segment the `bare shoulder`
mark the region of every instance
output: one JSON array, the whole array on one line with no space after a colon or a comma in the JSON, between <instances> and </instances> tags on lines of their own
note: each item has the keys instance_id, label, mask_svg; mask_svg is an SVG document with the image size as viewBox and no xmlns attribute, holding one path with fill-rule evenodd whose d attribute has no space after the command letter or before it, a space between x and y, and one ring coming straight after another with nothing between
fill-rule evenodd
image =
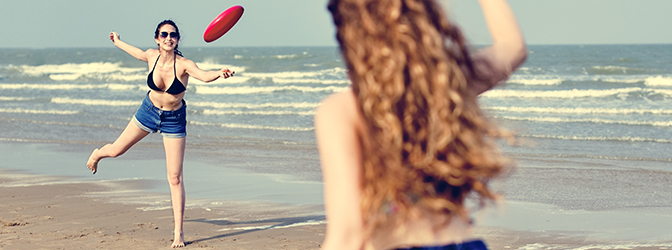
<instances>
[{"instance_id":1,"label":"bare shoulder","mask_svg":"<svg viewBox=\"0 0 672 250\"><path fill-rule=\"evenodd\" d=\"M353 139L360 136L365 130L365 123L363 118L360 113L355 95L351 90L348 90L330 95L324 99L316 110L314 120L314 124L317 140L348 140L347 138Z\"/></svg>"},{"instance_id":2,"label":"bare shoulder","mask_svg":"<svg viewBox=\"0 0 672 250\"><path fill-rule=\"evenodd\" d=\"M324 119L325 116L334 118L339 120L346 119L350 121L356 121L358 116L357 102L354 94L351 89L346 91L339 92L330 95L321 101L320 106L317 108L315 118L318 119Z\"/></svg>"},{"instance_id":3,"label":"bare shoulder","mask_svg":"<svg viewBox=\"0 0 672 250\"><path fill-rule=\"evenodd\" d=\"M148 58L149 57L154 57L158 56L159 52L159 50L155 49L147 49L145 52Z\"/></svg>"},{"instance_id":4,"label":"bare shoulder","mask_svg":"<svg viewBox=\"0 0 672 250\"><path fill-rule=\"evenodd\" d=\"M186 62L193 63L193 61L190 61L192 60L186 58L186 57L179 55L176 54L175 57L176 55L176 60L179 62L184 62L182 63Z\"/></svg>"},{"instance_id":5,"label":"bare shoulder","mask_svg":"<svg viewBox=\"0 0 672 250\"><path fill-rule=\"evenodd\" d=\"M191 60L183 56L177 55L176 56L176 60L179 65L185 68L196 67L198 66Z\"/></svg>"}]
</instances>

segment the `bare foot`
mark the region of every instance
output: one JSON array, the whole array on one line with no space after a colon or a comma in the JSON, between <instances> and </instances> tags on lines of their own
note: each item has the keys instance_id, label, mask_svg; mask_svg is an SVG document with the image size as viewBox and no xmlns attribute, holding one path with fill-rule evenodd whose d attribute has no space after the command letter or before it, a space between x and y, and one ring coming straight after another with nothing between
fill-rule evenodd
<instances>
[{"instance_id":1,"label":"bare foot","mask_svg":"<svg viewBox=\"0 0 672 250\"><path fill-rule=\"evenodd\" d=\"M185 245L183 237L183 233L181 232L175 232L173 243L172 242L171 248L178 248L185 247Z\"/></svg>"},{"instance_id":2,"label":"bare foot","mask_svg":"<svg viewBox=\"0 0 672 250\"><path fill-rule=\"evenodd\" d=\"M97 171L98 163L100 159L95 159L94 155L96 155L99 150L98 148L94 149L89 158L87 162L87 166L92 172L94 175Z\"/></svg>"}]
</instances>

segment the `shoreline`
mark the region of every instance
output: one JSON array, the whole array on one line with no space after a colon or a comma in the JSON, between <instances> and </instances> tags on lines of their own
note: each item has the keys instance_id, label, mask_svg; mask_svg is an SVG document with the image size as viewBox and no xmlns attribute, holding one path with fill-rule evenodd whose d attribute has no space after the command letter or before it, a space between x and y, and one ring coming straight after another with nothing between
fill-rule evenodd
<instances>
[{"instance_id":1,"label":"shoreline","mask_svg":"<svg viewBox=\"0 0 672 250\"><path fill-rule=\"evenodd\" d=\"M84 144L63 144L10 142L12 143L0 143L0 150L7 153L0 156L0 168L21 170L31 174L51 176L66 176L78 182L89 181L142 180L151 181L156 184L146 187L148 192L170 194L165 177L166 169L163 149L158 147L153 143L140 143L118 158L105 159L100 162L98 172L94 175L84 166L94 145ZM223 200L270 202L288 205L322 205L322 182L308 181L295 177L290 173L275 173L261 170L244 159L239 159L235 156L214 157L191 149L185 158L184 167L184 180L188 198ZM212 163L216 161L225 162L219 165Z\"/></svg>"},{"instance_id":2,"label":"shoreline","mask_svg":"<svg viewBox=\"0 0 672 250\"><path fill-rule=\"evenodd\" d=\"M172 214L165 180L160 178L165 172L162 153L146 160L146 153L155 149L150 147L130 151L121 159L109 160L102 172L91 177L83 162L90 152L79 152L91 145L65 145L11 142L0 144L6 155L0 159L0 248L5 249L103 248L142 249L169 248L172 237ZM625 184L630 190L635 181L657 176L654 183L668 183L671 174L629 169L609 171L556 168L519 168L511 178L500 184L503 190L518 190L505 195L507 202L473 214L476 223L474 230L476 238L482 238L491 249L672 249L672 236L665 237L667 231L672 235L670 207L657 207L650 203L644 207L632 206L589 210L557 206L550 202L544 203L534 192L556 192L549 189L549 179L582 193L594 186L571 182L571 173L588 173L587 177L605 175L610 178L621 173L635 179L619 177L607 182L601 191L620 192L609 183ZM190 162L189 166L217 178L239 179L237 183L200 189L197 184L203 180L185 173L187 186L187 205L185 213L185 240L189 247L241 249L318 249L323 239L326 225L321 197L313 196L306 198L305 187L313 188L308 194L322 193L314 183L294 180L283 180L276 175L220 167L211 169L203 162ZM583 207L593 204L591 200L574 200L575 204L584 203ZM638 192L654 184L650 183L633 189ZM214 197L213 192L233 193ZM565 200L578 199L570 192ZM641 198L630 197L632 203ZM59 174L44 174L56 170ZM657 193L669 192L658 188ZM542 171L546 178L538 178ZM269 182L263 186L257 182ZM521 201L521 197L532 197ZM646 232L656 232L658 236Z\"/></svg>"},{"instance_id":3,"label":"shoreline","mask_svg":"<svg viewBox=\"0 0 672 250\"><path fill-rule=\"evenodd\" d=\"M68 183L56 181L46 185L35 183L29 185L23 184L15 186L8 185L25 178L36 177L0 168L1 179L0 200L9 201L0 204L0 249L70 249L75 248L94 249L146 249L169 248L172 238L172 215L170 209L143 209L143 204L125 204L99 197L90 193L132 193L147 184L145 180L129 180L115 181L114 185L102 185L95 183ZM319 249L326 229L324 218L315 206L282 206L277 204L249 202L228 202L217 207L207 208L187 206L184 221L186 248L235 249ZM490 249L671 249L672 242L646 242L597 239L587 236L578 236L577 232L557 230L527 231L485 226L475 226L474 237L483 239ZM43 179L60 179L53 176L44 176ZM8 172L12 172L12 178L6 178Z\"/></svg>"},{"instance_id":4,"label":"shoreline","mask_svg":"<svg viewBox=\"0 0 672 250\"><path fill-rule=\"evenodd\" d=\"M18 173L14 171L0 170L3 177L0 200L7 201L0 204L0 249L54 249L58 248L109 249L144 249L169 248L172 238L173 222L171 209L143 209L143 204L127 204L111 201L95 194L104 193L120 193L144 196L144 193L137 193L137 189L150 185L144 180L132 180L116 181L102 185L98 183L59 183L55 181L47 185L35 183L31 184L21 183L11 188L14 179L28 179L36 176ZM234 249L263 249L267 246L278 246L291 245L288 249L319 249L320 239L315 233L322 224L309 222L319 221L324 216L316 215L313 207L285 206L259 203L249 204L232 202L213 208L186 207L184 224L187 247L210 248L224 247ZM7 172L14 172L11 179L7 178ZM44 177L56 180L59 177Z\"/></svg>"}]
</instances>

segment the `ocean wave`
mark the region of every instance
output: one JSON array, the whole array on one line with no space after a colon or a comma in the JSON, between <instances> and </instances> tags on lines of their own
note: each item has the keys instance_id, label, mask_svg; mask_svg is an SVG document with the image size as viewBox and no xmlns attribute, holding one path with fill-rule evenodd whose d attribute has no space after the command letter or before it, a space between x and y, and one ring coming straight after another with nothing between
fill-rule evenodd
<instances>
[{"instance_id":1,"label":"ocean wave","mask_svg":"<svg viewBox=\"0 0 672 250\"><path fill-rule=\"evenodd\" d=\"M307 51L305 51L299 54L287 54L271 55L267 57L278 59L292 59L301 57L306 56L309 54Z\"/></svg>"},{"instance_id":2,"label":"ocean wave","mask_svg":"<svg viewBox=\"0 0 672 250\"><path fill-rule=\"evenodd\" d=\"M232 103L210 102L189 102L188 105L194 107L228 108L244 108L248 109L271 108L292 108L313 109L320 105L317 103L302 102L292 103ZM76 99L65 97L55 97L51 98L51 103L66 104L74 104L94 106L138 106L141 102L138 100L115 100L93 99ZM9 100L13 100L16 98L6 98ZM0 100L4 100L1 96ZM22 100L26 98L18 98Z\"/></svg>"},{"instance_id":3,"label":"ocean wave","mask_svg":"<svg viewBox=\"0 0 672 250\"><path fill-rule=\"evenodd\" d=\"M50 65L29 66L27 65L16 66L10 65L7 69L17 70L28 76L35 77L42 76L46 76L55 81L95 80L102 81L112 81L135 82L144 80L147 76L147 69L143 68L130 68L122 67L121 63L99 62L94 63ZM283 84L292 83L305 83L338 84L346 85L350 83L349 80L345 79L346 70L338 67L332 69L304 72L247 73L243 73L247 68L245 67L217 63L214 59L206 59L202 62L196 63L198 67L204 70L218 70L222 68L227 68L238 73L237 77L225 79L219 79L208 84L232 84L243 83L252 78L270 79L275 83ZM197 84L207 84L205 83L192 77L189 82ZM332 79L321 79L325 77Z\"/></svg>"},{"instance_id":4,"label":"ocean wave","mask_svg":"<svg viewBox=\"0 0 672 250\"><path fill-rule=\"evenodd\" d=\"M199 86L195 89L197 94L250 94L269 93L281 91L297 91L306 93L323 92L338 92L342 91L347 90L347 87L312 87L290 86L282 86L260 87L215 87Z\"/></svg>"},{"instance_id":5,"label":"ocean wave","mask_svg":"<svg viewBox=\"0 0 672 250\"><path fill-rule=\"evenodd\" d=\"M0 101L23 101L32 100L35 98L18 97L4 97L0 96Z\"/></svg>"},{"instance_id":6,"label":"ocean wave","mask_svg":"<svg viewBox=\"0 0 672 250\"><path fill-rule=\"evenodd\" d=\"M246 73L246 76L261 78L297 78L316 77L326 75L345 75L347 71L343 68L335 67L337 68L314 71L308 71L304 72L300 71L291 71L268 73Z\"/></svg>"},{"instance_id":7,"label":"ocean wave","mask_svg":"<svg viewBox=\"0 0 672 250\"><path fill-rule=\"evenodd\" d=\"M221 108L246 108L250 109L267 108L315 108L320 105L317 103L302 102L298 103L230 103L208 102L190 102L189 105L192 106L206 107Z\"/></svg>"},{"instance_id":8,"label":"ocean wave","mask_svg":"<svg viewBox=\"0 0 672 250\"><path fill-rule=\"evenodd\" d=\"M101 62L95 62L91 63L87 63L77 64L71 63L58 65L50 64L35 66L23 65L14 67L25 74L32 75L57 74L77 74L84 75L92 73L110 73L114 72L129 73L142 72L146 70L143 68L130 68L122 67L120 61L119 63Z\"/></svg>"},{"instance_id":9,"label":"ocean wave","mask_svg":"<svg viewBox=\"0 0 672 250\"><path fill-rule=\"evenodd\" d=\"M644 80L645 85L648 86L672 86L672 77L654 76L656 77L649 77Z\"/></svg>"},{"instance_id":10,"label":"ocean wave","mask_svg":"<svg viewBox=\"0 0 672 250\"><path fill-rule=\"evenodd\" d=\"M508 90L495 89L481 94L482 97L495 98L551 98L566 99L592 97L604 97L623 94L626 94L634 92L641 92L645 89L633 87L634 88L623 88L599 90L594 89L582 90L575 89L571 90L538 91ZM655 92L660 90L645 90L651 92Z\"/></svg>"},{"instance_id":11,"label":"ocean wave","mask_svg":"<svg viewBox=\"0 0 672 250\"><path fill-rule=\"evenodd\" d=\"M193 121L189 121L189 124L203 126L216 126L228 128L248 129L259 130L264 130L287 131L295 131L299 132L304 131L311 131L315 129L312 127L279 127L272 126L256 125L244 124L222 123L213 123Z\"/></svg>"},{"instance_id":12,"label":"ocean wave","mask_svg":"<svg viewBox=\"0 0 672 250\"><path fill-rule=\"evenodd\" d=\"M145 89L141 85L133 84L134 85L128 84L31 84L26 83L22 84L0 84L0 89L27 89L50 90L71 90L94 89L106 89L123 91L132 90Z\"/></svg>"},{"instance_id":13,"label":"ocean wave","mask_svg":"<svg viewBox=\"0 0 672 250\"><path fill-rule=\"evenodd\" d=\"M135 100L137 101L114 100L90 99L83 99L61 98L55 97L51 99L51 103L66 104L75 104L91 106L139 106L141 101Z\"/></svg>"},{"instance_id":14,"label":"ocean wave","mask_svg":"<svg viewBox=\"0 0 672 250\"><path fill-rule=\"evenodd\" d=\"M44 110L24 109L6 109L0 108L0 113L10 113L31 114L46 114L67 115L76 114L80 111L64 110Z\"/></svg>"},{"instance_id":15,"label":"ocean wave","mask_svg":"<svg viewBox=\"0 0 672 250\"><path fill-rule=\"evenodd\" d=\"M291 54L289 55L277 55L271 56L278 59L290 59L299 57L299 55L295 54Z\"/></svg>"},{"instance_id":16,"label":"ocean wave","mask_svg":"<svg viewBox=\"0 0 672 250\"><path fill-rule=\"evenodd\" d=\"M502 116L497 116L496 119L501 119L517 121L544 122L549 123L587 123L610 124L622 125L641 126L668 127L672 127L672 121L661 122L659 121L635 121L619 120L615 120L596 118L572 118L550 117L524 117Z\"/></svg>"},{"instance_id":17,"label":"ocean wave","mask_svg":"<svg viewBox=\"0 0 672 250\"><path fill-rule=\"evenodd\" d=\"M631 109L623 108L625 109L611 108L573 108L551 107L510 107L502 106L500 107L484 107L483 109L487 110L511 112L526 113L544 113L567 114L607 114L611 115L628 114L642 114L665 115L672 115L672 110L660 109Z\"/></svg>"},{"instance_id":18,"label":"ocean wave","mask_svg":"<svg viewBox=\"0 0 672 250\"><path fill-rule=\"evenodd\" d=\"M507 84L511 84L532 85L560 85L564 80L565 79L557 78L553 78L549 79L539 78L526 79L522 78L512 77L506 81Z\"/></svg>"},{"instance_id":19,"label":"ocean wave","mask_svg":"<svg viewBox=\"0 0 672 250\"><path fill-rule=\"evenodd\" d=\"M259 79L263 80L270 79L271 82L279 84L311 83L329 85L350 85L350 79L337 79L343 77L338 74L346 74L344 73L338 73L342 70L336 67L335 69L307 72L287 72L265 73L244 73L238 74L238 71L234 77L224 79L220 78L212 82L206 83L192 77L189 81L190 84L200 85L227 84L238 84L247 82L251 79ZM326 77L331 79L322 79Z\"/></svg>"},{"instance_id":20,"label":"ocean wave","mask_svg":"<svg viewBox=\"0 0 672 250\"><path fill-rule=\"evenodd\" d=\"M56 75L49 75L49 78L56 81L72 81L76 80L82 76L81 74L60 74Z\"/></svg>"},{"instance_id":21,"label":"ocean wave","mask_svg":"<svg viewBox=\"0 0 672 250\"><path fill-rule=\"evenodd\" d=\"M546 135L541 135L523 134L517 136L521 137L541 139L558 139L562 140L583 141L604 141L627 142L647 142L664 143L668 143L672 144L672 139L652 138L632 137L628 136L622 137L605 137L597 136L593 137L589 136L568 136Z\"/></svg>"},{"instance_id":22,"label":"ocean wave","mask_svg":"<svg viewBox=\"0 0 672 250\"><path fill-rule=\"evenodd\" d=\"M190 83L193 83L196 88L201 90L210 88L214 85L220 84L238 84L248 82L252 80L280 84L313 84L336 85L349 85L350 81L347 79L343 79L346 73L344 69L337 67L336 68L314 71L300 72L302 71L270 72L254 72L252 73L246 72L227 79L219 79L213 82L206 83L194 78L190 78ZM246 93L260 93L258 92L243 92ZM238 90L246 87L239 87ZM261 91L265 93L270 91ZM302 91L307 92L304 88ZM281 87L286 89L289 87Z\"/></svg>"},{"instance_id":23,"label":"ocean wave","mask_svg":"<svg viewBox=\"0 0 672 250\"><path fill-rule=\"evenodd\" d=\"M540 74L548 72L547 70L540 67L519 67L516 71L517 73L530 74Z\"/></svg>"},{"instance_id":24,"label":"ocean wave","mask_svg":"<svg viewBox=\"0 0 672 250\"><path fill-rule=\"evenodd\" d=\"M646 75L642 74L628 75L563 75L541 74L539 75L513 75L505 82L508 84L515 84L535 86L546 85L559 85L565 82L593 82L598 84L601 82L627 84L644 84L647 86L664 86L662 87L672 86L672 78L669 74L657 75Z\"/></svg>"},{"instance_id":25,"label":"ocean wave","mask_svg":"<svg viewBox=\"0 0 672 250\"><path fill-rule=\"evenodd\" d=\"M632 68L628 67L616 66L594 66L585 69L587 73L593 75L625 75L640 74L663 73L658 71L650 69Z\"/></svg>"},{"instance_id":26,"label":"ocean wave","mask_svg":"<svg viewBox=\"0 0 672 250\"><path fill-rule=\"evenodd\" d=\"M265 79L271 79L275 83L283 84L292 83L310 83L333 84L350 84L350 81L346 77L346 70L342 68L336 67L336 68L314 71L308 71L304 72L298 71L292 71L268 73L245 73L246 78L247 77ZM326 77L331 79L322 79Z\"/></svg>"},{"instance_id":27,"label":"ocean wave","mask_svg":"<svg viewBox=\"0 0 672 250\"><path fill-rule=\"evenodd\" d=\"M281 79L273 79L274 84L275 83L283 84L294 83L315 83L329 85L335 85L337 84L342 85L346 85L350 84L350 80L333 80L313 79L285 79L279 78Z\"/></svg>"},{"instance_id":28,"label":"ocean wave","mask_svg":"<svg viewBox=\"0 0 672 250\"><path fill-rule=\"evenodd\" d=\"M35 76L48 75L50 79L57 81L71 81L83 78L100 79L131 80L131 81L136 80L144 75L146 71L144 68L130 68L122 67L121 63L99 62L94 62L92 63L87 63L77 64L71 63L58 65L50 64L35 66L22 65L20 66L12 66L10 67L16 69L24 74L30 76Z\"/></svg>"},{"instance_id":29,"label":"ocean wave","mask_svg":"<svg viewBox=\"0 0 672 250\"><path fill-rule=\"evenodd\" d=\"M238 73L244 72L246 69L246 67L242 67L228 64L219 64L215 59L211 58L207 58L203 60L205 61L200 62L196 62L196 64L200 69L208 71L211 70L219 70L223 68L227 68Z\"/></svg>"},{"instance_id":30,"label":"ocean wave","mask_svg":"<svg viewBox=\"0 0 672 250\"><path fill-rule=\"evenodd\" d=\"M666 96L672 96L672 90L668 89L655 89L655 91L651 91L651 94L658 94Z\"/></svg>"},{"instance_id":31,"label":"ocean wave","mask_svg":"<svg viewBox=\"0 0 672 250\"><path fill-rule=\"evenodd\" d=\"M207 83L192 77L189 78L189 86L208 85L212 85L233 84L239 84L244 83L251 79L251 77L248 77L244 75L240 75L237 71L233 78L232 77L224 79L225 78L219 78L216 80L211 82L207 82Z\"/></svg>"},{"instance_id":32,"label":"ocean wave","mask_svg":"<svg viewBox=\"0 0 672 250\"><path fill-rule=\"evenodd\" d=\"M561 152L557 153L507 153L508 155L516 157L531 157L547 159L556 158L583 158L605 160L628 161L660 162L665 162L669 163L672 162L672 158L662 158L648 157L626 156L614 156L602 155L580 154L565 154Z\"/></svg>"},{"instance_id":33,"label":"ocean wave","mask_svg":"<svg viewBox=\"0 0 672 250\"><path fill-rule=\"evenodd\" d=\"M107 74L103 75L87 75L88 79L92 79L110 81L118 81L133 82L144 81L148 78L146 72L142 71L141 73L135 74L112 73ZM51 79L55 80L54 77L56 75L50 75Z\"/></svg>"},{"instance_id":34,"label":"ocean wave","mask_svg":"<svg viewBox=\"0 0 672 250\"><path fill-rule=\"evenodd\" d=\"M271 115L292 115L307 116L311 116L315 114L314 111L276 111L248 111L226 110L227 111L219 110L203 110L201 114L208 115L262 115L266 116Z\"/></svg>"},{"instance_id":35,"label":"ocean wave","mask_svg":"<svg viewBox=\"0 0 672 250\"><path fill-rule=\"evenodd\" d=\"M30 76L37 76L48 75L49 78L55 81L72 81L82 79L111 80L122 81L135 81L144 80L147 76L147 68L133 68L121 67L122 63L98 62L91 63L73 64L73 63L57 65L51 64L35 66L22 65L20 66L11 66L8 68L18 70L24 74ZM220 64L211 59L196 63L198 67L204 70L218 70L224 68L228 68L239 73L244 72L246 68L227 64Z\"/></svg>"},{"instance_id":36,"label":"ocean wave","mask_svg":"<svg viewBox=\"0 0 672 250\"><path fill-rule=\"evenodd\" d=\"M638 78L632 79L626 79L608 78L604 78L602 79L596 79L596 80L604 82L614 83L618 83L631 84L641 83L645 81L645 79L636 79Z\"/></svg>"}]
</instances>

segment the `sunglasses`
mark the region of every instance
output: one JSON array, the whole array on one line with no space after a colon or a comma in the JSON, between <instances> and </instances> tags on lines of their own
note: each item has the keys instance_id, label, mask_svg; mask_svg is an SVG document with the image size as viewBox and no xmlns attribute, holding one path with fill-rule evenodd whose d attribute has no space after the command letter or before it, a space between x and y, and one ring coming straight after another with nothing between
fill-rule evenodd
<instances>
[{"instance_id":1,"label":"sunglasses","mask_svg":"<svg viewBox=\"0 0 672 250\"><path fill-rule=\"evenodd\" d=\"M165 32L160 32L160 37L165 38L166 38L170 35L171 38L179 38L179 34L176 32L169 32L171 33Z\"/></svg>"}]
</instances>

